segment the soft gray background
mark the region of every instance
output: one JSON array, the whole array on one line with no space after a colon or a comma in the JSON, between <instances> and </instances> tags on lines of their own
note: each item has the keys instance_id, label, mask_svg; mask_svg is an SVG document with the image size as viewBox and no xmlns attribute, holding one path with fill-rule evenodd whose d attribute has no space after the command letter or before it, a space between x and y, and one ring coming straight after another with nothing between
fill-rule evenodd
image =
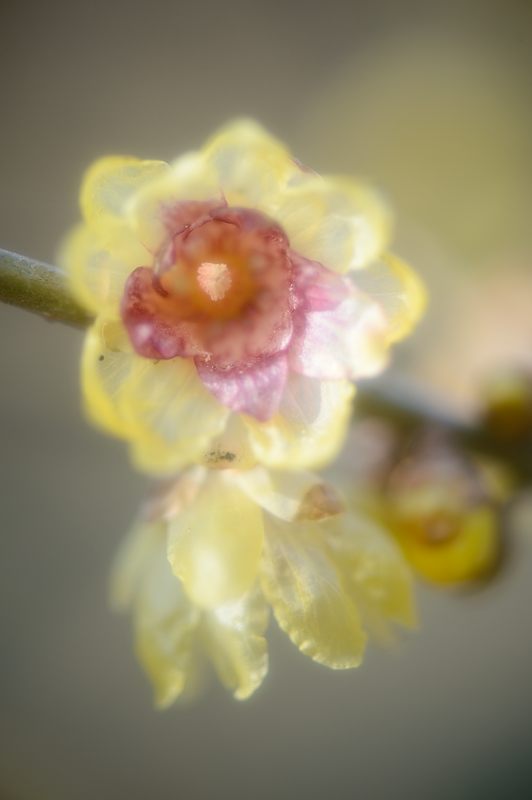
<instances>
[{"instance_id":1,"label":"soft gray background","mask_svg":"<svg viewBox=\"0 0 532 800\"><path fill-rule=\"evenodd\" d=\"M0 309L0 480L2 535L0 542L0 798L23 800L113 800L242 798L516 798L532 796L532 634L530 626L532 559L527 519L513 527L514 559L495 585L469 596L420 590L421 634L405 637L393 652L372 649L362 669L334 674L306 660L272 629L272 667L265 685L248 704L236 704L216 686L197 704L154 713L149 688L132 655L128 622L111 616L106 597L109 562L140 501L145 481L131 472L122 446L91 430L81 417L77 376L81 334L4 307ZM503 270L511 257L529 269L529 228L522 221L530 187L530 26L526 2L410 3L329 0L326 4L242 1L42 3L1 0L0 82L3 112L0 127L0 244L37 257L51 260L60 235L77 217L77 192L82 169L97 155L114 151L169 158L198 143L221 122L239 112L256 116L290 142L303 159L320 168L364 171L389 189L400 216L404 246L436 287L441 263L447 278L424 330L437 340L452 314L453 285L462 279L461 266ZM455 351L447 359L457 371Z\"/></svg>"}]
</instances>

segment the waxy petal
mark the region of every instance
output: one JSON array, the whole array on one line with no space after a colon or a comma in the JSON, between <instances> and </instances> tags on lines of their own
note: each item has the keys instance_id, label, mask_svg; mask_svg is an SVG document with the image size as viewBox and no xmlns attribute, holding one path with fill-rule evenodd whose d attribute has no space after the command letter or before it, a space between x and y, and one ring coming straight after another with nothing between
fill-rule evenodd
<instances>
[{"instance_id":1,"label":"waxy petal","mask_svg":"<svg viewBox=\"0 0 532 800\"><path fill-rule=\"evenodd\" d=\"M154 687L156 706L165 709L196 682L197 670L195 640L196 632L200 622L200 612L189 603L178 580L172 572L166 556L164 526L157 524L152 525L142 522L136 524L120 550L114 566L112 581L112 593L118 607L132 606L134 621L137 654Z\"/></svg>"},{"instance_id":2,"label":"waxy petal","mask_svg":"<svg viewBox=\"0 0 532 800\"><path fill-rule=\"evenodd\" d=\"M335 272L342 273L365 266L376 258L386 247L390 234L390 217L387 207L373 190L361 184L345 179L321 176L314 174L301 174L297 180L283 190L274 214L287 233L293 250L309 259L317 261Z\"/></svg>"},{"instance_id":3,"label":"waxy petal","mask_svg":"<svg viewBox=\"0 0 532 800\"><path fill-rule=\"evenodd\" d=\"M168 171L168 164L162 161L142 160L134 157L116 156L109 156L97 160L87 171L83 179L80 198L81 209L85 220L93 227L97 228L123 222L128 203L143 186L148 185Z\"/></svg>"},{"instance_id":4,"label":"waxy petal","mask_svg":"<svg viewBox=\"0 0 532 800\"><path fill-rule=\"evenodd\" d=\"M81 374L84 404L87 414L94 423L115 436L126 438L134 436L134 427L128 421L124 413L124 387L134 370L138 357L130 348L126 333L120 322L107 322L99 318L89 329L85 338L82 359Z\"/></svg>"},{"instance_id":5,"label":"waxy petal","mask_svg":"<svg viewBox=\"0 0 532 800\"><path fill-rule=\"evenodd\" d=\"M327 541L333 558L344 576L347 589L355 601L366 626L381 639L391 639L390 622L398 622L407 627L415 626L416 618L411 572L396 543L377 523L362 514L353 511L337 517L332 524L334 531Z\"/></svg>"},{"instance_id":6,"label":"waxy petal","mask_svg":"<svg viewBox=\"0 0 532 800\"><path fill-rule=\"evenodd\" d=\"M265 421L271 418L278 410L284 390L288 374L287 356L282 352L281 354L260 360L254 365L248 368L228 370L216 370L198 361L197 366L199 377L208 390L225 406L237 412L248 414L260 421Z\"/></svg>"},{"instance_id":7,"label":"waxy petal","mask_svg":"<svg viewBox=\"0 0 532 800\"><path fill-rule=\"evenodd\" d=\"M326 538L328 521L289 523L270 517L265 521L265 555L262 576L263 591L272 608L278 623L300 650L313 659L334 669L352 668L360 664L364 651L366 639L357 609L334 562L328 555L324 542Z\"/></svg>"},{"instance_id":8,"label":"waxy petal","mask_svg":"<svg viewBox=\"0 0 532 800\"><path fill-rule=\"evenodd\" d=\"M260 686L268 670L268 657L267 642L264 635L269 621L269 610L260 592L253 591L236 600L221 605L204 615L203 629L206 649L221 682L239 700L245 700Z\"/></svg>"},{"instance_id":9,"label":"waxy petal","mask_svg":"<svg viewBox=\"0 0 532 800\"><path fill-rule=\"evenodd\" d=\"M291 253L291 260L293 267L293 283L297 309L301 309L306 312L327 311L334 309L350 294L350 284L341 276L324 267L316 261L311 261L302 257L296 253Z\"/></svg>"},{"instance_id":10,"label":"waxy petal","mask_svg":"<svg viewBox=\"0 0 532 800\"><path fill-rule=\"evenodd\" d=\"M194 364L187 360L178 358L168 361L155 362L136 356L133 370L124 388L122 414L127 423L133 430L132 440L134 461L145 471L160 473L168 473L201 459L211 440L223 431L229 412L207 391L198 377Z\"/></svg>"},{"instance_id":11,"label":"waxy petal","mask_svg":"<svg viewBox=\"0 0 532 800\"><path fill-rule=\"evenodd\" d=\"M224 478L224 472L211 472L200 490L194 502L169 523L168 557L175 573L182 580L185 590L193 602L204 608L213 608L238 597L251 588L257 576L263 543L263 522L261 509L236 487Z\"/></svg>"},{"instance_id":12,"label":"waxy petal","mask_svg":"<svg viewBox=\"0 0 532 800\"><path fill-rule=\"evenodd\" d=\"M118 317L123 289L129 274L137 267L145 263L149 255L132 234L124 225L112 226L108 231L96 233L84 223L73 229L63 242L58 253L58 263L67 267L70 286L75 297L88 309L98 315L104 311L111 316Z\"/></svg>"},{"instance_id":13,"label":"waxy petal","mask_svg":"<svg viewBox=\"0 0 532 800\"><path fill-rule=\"evenodd\" d=\"M244 119L235 121L224 128L207 143L202 151L206 160L217 172L219 184L229 205L251 207L270 213L277 203L278 193L298 169L287 149L253 120Z\"/></svg>"},{"instance_id":14,"label":"waxy petal","mask_svg":"<svg viewBox=\"0 0 532 800\"><path fill-rule=\"evenodd\" d=\"M385 318L380 306L364 295L352 289L349 295L332 310L314 311L301 315L289 351L289 362L292 369L301 374L320 379L355 379L374 375L382 369L387 360L388 330Z\"/></svg>"},{"instance_id":15,"label":"waxy petal","mask_svg":"<svg viewBox=\"0 0 532 800\"><path fill-rule=\"evenodd\" d=\"M350 418L354 388L348 381L321 381L292 373L289 377L278 413L269 422L261 423L246 417L245 422L248 433L250 446L258 462L270 467L284 469L296 469L319 468L332 459L340 449Z\"/></svg>"},{"instance_id":16,"label":"waxy petal","mask_svg":"<svg viewBox=\"0 0 532 800\"><path fill-rule=\"evenodd\" d=\"M422 281L407 263L391 253L383 254L381 259L356 275L356 284L359 289L369 295L380 305L385 318L388 331L387 338L390 344L405 338L419 321L424 312L427 301L426 292Z\"/></svg>"},{"instance_id":17,"label":"waxy petal","mask_svg":"<svg viewBox=\"0 0 532 800\"><path fill-rule=\"evenodd\" d=\"M196 660L195 638L200 619L200 611L189 603L162 550L157 555L146 571L137 601L134 619L137 655L154 686L156 706L166 708L184 693L188 693L197 681L198 666Z\"/></svg>"},{"instance_id":18,"label":"waxy petal","mask_svg":"<svg viewBox=\"0 0 532 800\"><path fill-rule=\"evenodd\" d=\"M251 499L271 514L285 520L290 521L296 519L305 505L306 500L316 488L323 484L315 474L301 470L295 471L279 470L271 471L258 466L253 469L233 472L232 479Z\"/></svg>"},{"instance_id":19,"label":"waxy petal","mask_svg":"<svg viewBox=\"0 0 532 800\"><path fill-rule=\"evenodd\" d=\"M150 252L156 253L174 234L198 217L198 213L224 204L224 200L215 171L199 153L187 153L172 163L168 169L155 180L148 183L132 197L127 209L127 218L130 226L139 240Z\"/></svg>"}]
</instances>

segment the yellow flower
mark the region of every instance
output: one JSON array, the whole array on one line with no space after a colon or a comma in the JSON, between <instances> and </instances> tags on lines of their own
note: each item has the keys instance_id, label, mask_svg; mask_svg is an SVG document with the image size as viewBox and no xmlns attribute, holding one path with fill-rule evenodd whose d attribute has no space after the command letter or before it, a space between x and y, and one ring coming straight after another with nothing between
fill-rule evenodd
<instances>
[{"instance_id":1,"label":"yellow flower","mask_svg":"<svg viewBox=\"0 0 532 800\"><path fill-rule=\"evenodd\" d=\"M258 462L277 468L318 467L333 458L340 447L348 421L353 391L350 381L382 369L390 344L407 334L421 313L425 296L417 278L402 261L386 253L390 232L389 211L370 188L346 179L324 178L301 167L284 147L252 121L238 121L229 125L197 152L187 153L172 164L126 157L106 157L96 162L86 173L80 195L84 221L65 241L60 259L68 271L73 292L96 318L86 337L82 367L83 393L87 410L94 423L130 443L136 464L149 472L164 473L195 463L246 468Z\"/></svg>"},{"instance_id":2,"label":"yellow flower","mask_svg":"<svg viewBox=\"0 0 532 800\"><path fill-rule=\"evenodd\" d=\"M273 472L262 469L216 471L195 466L149 504L119 558L114 575L114 594L119 606L133 608L139 656L156 689L158 703L166 706L193 683L197 669L196 654L198 645L206 651L223 683L241 700L258 688L268 669L264 634L270 606L278 623L302 652L318 662L335 669L358 667L363 657L368 630L381 638L390 638L392 621L412 626L414 615L409 572L396 545L377 524L353 510L347 510L336 492L310 473Z\"/></svg>"},{"instance_id":3,"label":"yellow flower","mask_svg":"<svg viewBox=\"0 0 532 800\"><path fill-rule=\"evenodd\" d=\"M489 473L487 469L447 442L429 437L412 448L408 456L399 462L389 478L384 497L387 521L412 568L428 582L440 585L455 585L484 578L494 571L500 562L501 552L500 516L497 501L505 494L502 475Z\"/></svg>"}]
</instances>

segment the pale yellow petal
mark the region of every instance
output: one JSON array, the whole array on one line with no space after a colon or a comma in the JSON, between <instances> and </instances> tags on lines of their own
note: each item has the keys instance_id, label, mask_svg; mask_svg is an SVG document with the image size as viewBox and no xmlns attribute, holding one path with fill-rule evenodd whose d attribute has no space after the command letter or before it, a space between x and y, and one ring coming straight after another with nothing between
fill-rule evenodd
<instances>
[{"instance_id":1,"label":"pale yellow petal","mask_svg":"<svg viewBox=\"0 0 532 800\"><path fill-rule=\"evenodd\" d=\"M133 434L132 426L125 417L123 406L124 396L124 387L131 375L139 358L129 347L126 333L120 322L108 322L99 317L88 331L85 337L81 368L83 398L86 411L92 422L115 436L127 438Z\"/></svg>"},{"instance_id":2,"label":"pale yellow petal","mask_svg":"<svg viewBox=\"0 0 532 800\"><path fill-rule=\"evenodd\" d=\"M226 478L224 472L215 471L210 474L198 493L193 503L169 522L168 557L174 571L182 581L185 589L192 601L205 608L212 608L240 596L250 588L256 579L263 545L263 518L261 509Z\"/></svg>"},{"instance_id":3,"label":"pale yellow petal","mask_svg":"<svg viewBox=\"0 0 532 800\"><path fill-rule=\"evenodd\" d=\"M341 273L364 267L382 253L389 241L391 230L391 221L388 207L374 190L353 180L331 177L324 177L314 174L304 174L284 190L275 213L276 218L288 234L292 249L309 259L316 260L331 270Z\"/></svg>"},{"instance_id":4,"label":"pale yellow petal","mask_svg":"<svg viewBox=\"0 0 532 800\"><path fill-rule=\"evenodd\" d=\"M232 477L233 481L255 502L270 513L285 520L293 520L299 513L306 497L323 482L315 475L306 471L267 470L259 465L253 469L235 472Z\"/></svg>"},{"instance_id":5,"label":"pale yellow petal","mask_svg":"<svg viewBox=\"0 0 532 800\"><path fill-rule=\"evenodd\" d=\"M127 205L139 189L161 176L168 170L168 165L163 161L143 160L134 157L120 156L106 156L93 163L84 175L80 197L81 208L85 219L94 228L106 228L123 221Z\"/></svg>"},{"instance_id":6,"label":"pale yellow petal","mask_svg":"<svg viewBox=\"0 0 532 800\"><path fill-rule=\"evenodd\" d=\"M380 304L385 317L388 329L388 338L389 344L402 339L408 335L423 315L427 301L426 291L421 280L408 264L393 254L387 253L365 270L357 274L355 280L356 286Z\"/></svg>"},{"instance_id":7,"label":"pale yellow petal","mask_svg":"<svg viewBox=\"0 0 532 800\"><path fill-rule=\"evenodd\" d=\"M153 560L164 545L165 539L165 527L163 523L154 523L139 519L135 523L119 547L112 569L110 587L111 604L117 611L124 611L130 608L141 588L142 582Z\"/></svg>"},{"instance_id":8,"label":"pale yellow petal","mask_svg":"<svg viewBox=\"0 0 532 800\"><path fill-rule=\"evenodd\" d=\"M67 272L72 292L83 305L96 314L103 312L115 317L119 316L120 304L126 280L133 270L149 263L152 257L124 225L113 226L103 235L84 224L73 229L65 239L59 251L58 262Z\"/></svg>"},{"instance_id":9,"label":"pale yellow petal","mask_svg":"<svg viewBox=\"0 0 532 800\"><path fill-rule=\"evenodd\" d=\"M127 218L132 229L138 238L151 252L155 252L168 239L172 208L178 203L212 200L219 199L221 203L223 198L217 173L200 153L192 152L185 154L171 164L169 168L155 180L150 182L133 196L127 208Z\"/></svg>"},{"instance_id":10,"label":"pale yellow petal","mask_svg":"<svg viewBox=\"0 0 532 800\"><path fill-rule=\"evenodd\" d=\"M338 567L344 576L346 587L356 603L365 624L373 633L383 639L390 638L390 622L398 622L411 628L416 621L411 572L397 544L383 528L364 514L353 511L339 516L330 522L330 534L327 538L327 543Z\"/></svg>"},{"instance_id":11,"label":"pale yellow petal","mask_svg":"<svg viewBox=\"0 0 532 800\"><path fill-rule=\"evenodd\" d=\"M247 471L256 465L257 460L251 448L246 427L241 414L231 412L228 417L226 424L221 433L210 441L201 459L201 463L213 469L231 469Z\"/></svg>"},{"instance_id":12,"label":"pale yellow petal","mask_svg":"<svg viewBox=\"0 0 532 800\"><path fill-rule=\"evenodd\" d=\"M344 669L358 666L362 660L366 639L355 604L344 586L343 579L334 562L328 555L324 542L329 521L284 522L271 516L265 520L265 554L261 586L280 626L302 652L320 663L336 669Z\"/></svg>"},{"instance_id":13,"label":"pale yellow petal","mask_svg":"<svg viewBox=\"0 0 532 800\"><path fill-rule=\"evenodd\" d=\"M277 208L279 192L293 174L299 171L289 151L278 141L253 120L244 119L234 121L224 128L207 143L203 150L207 162L213 166L218 176L219 184L229 205L251 207L271 214Z\"/></svg>"},{"instance_id":14,"label":"pale yellow petal","mask_svg":"<svg viewBox=\"0 0 532 800\"><path fill-rule=\"evenodd\" d=\"M289 378L279 411L270 422L261 423L249 417L245 418L251 446L258 462L270 467L292 469L319 468L325 465L336 456L342 445L350 419L354 389L348 381L321 381L293 374Z\"/></svg>"},{"instance_id":15,"label":"pale yellow petal","mask_svg":"<svg viewBox=\"0 0 532 800\"><path fill-rule=\"evenodd\" d=\"M204 614L203 629L205 646L221 682L239 700L247 699L261 684L268 671L268 659L267 642L264 635L268 624L268 608L260 592L253 591L238 599L220 606Z\"/></svg>"},{"instance_id":16,"label":"pale yellow petal","mask_svg":"<svg viewBox=\"0 0 532 800\"><path fill-rule=\"evenodd\" d=\"M168 563L163 540L155 556L147 566L135 606L135 629L137 654L154 687L156 706L166 708L194 684L197 667L197 634L201 613L188 602L177 578L172 572Z\"/></svg>"},{"instance_id":17,"label":"pale yellow petal","mask_svg":"<svg viewBox=\"0 0 532 800\"><path fill-rule=\"evenodd\" d=\"M124 415L127 423L135 431L132 440L134 461L142 469L162 474L201 460L208 449L210 441L224 429L229 411L216 400L205 388L199 379L194 365L191 361L179 358L157 361L139 358L124 390Z\"/></svg>"}]
</instances>

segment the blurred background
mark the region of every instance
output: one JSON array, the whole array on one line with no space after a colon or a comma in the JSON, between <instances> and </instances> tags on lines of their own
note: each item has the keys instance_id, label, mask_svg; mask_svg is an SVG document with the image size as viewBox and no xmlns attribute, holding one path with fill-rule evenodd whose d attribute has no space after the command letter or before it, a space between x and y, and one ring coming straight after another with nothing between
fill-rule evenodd
<instances>
[{"instance_id":1,"label":"blurred background","mask_svg":"<svg viewBox=\"0 0 532 800\"><path fill-rule=\"evenodd\" d=\"M414 2L331 0L325 4L248 0L189 2L0 2L0 89L4 111L0 128L0 246L51 261L61 235L78 218L77 195L82 170L98 155L114 152L169 159L198 144L222 122L238 113L255 116L290 144L301 160L321 171L356 173L378 184L388 196L398 217L395 249L414 263L429 285L432 301L424 326L398 355L395 368L461 414L474 410L484 376L501 365L529 366L532 359L532 9L526 0L462 0ZM81 334L1 306L0 479L2 534L0 541L0 799L13 800L265 798L518 798L532 796L532 632L530 624L532 562L530 502L522 501L510 519L513 557L497 581L480 591L466 593L419 588L420 633L403 637L391 652L372 648L360 670L336 674L306 660L271 626L271 673L259 693L244 705L236 703L215 685L200 702L159 713L153 711L150 688L132 654L129 620L113 617L106 602L110 560L140 501L146 483L130 469L124 447L89 429L82 417L77 379Z\"/></svg>"}]
</instances>

